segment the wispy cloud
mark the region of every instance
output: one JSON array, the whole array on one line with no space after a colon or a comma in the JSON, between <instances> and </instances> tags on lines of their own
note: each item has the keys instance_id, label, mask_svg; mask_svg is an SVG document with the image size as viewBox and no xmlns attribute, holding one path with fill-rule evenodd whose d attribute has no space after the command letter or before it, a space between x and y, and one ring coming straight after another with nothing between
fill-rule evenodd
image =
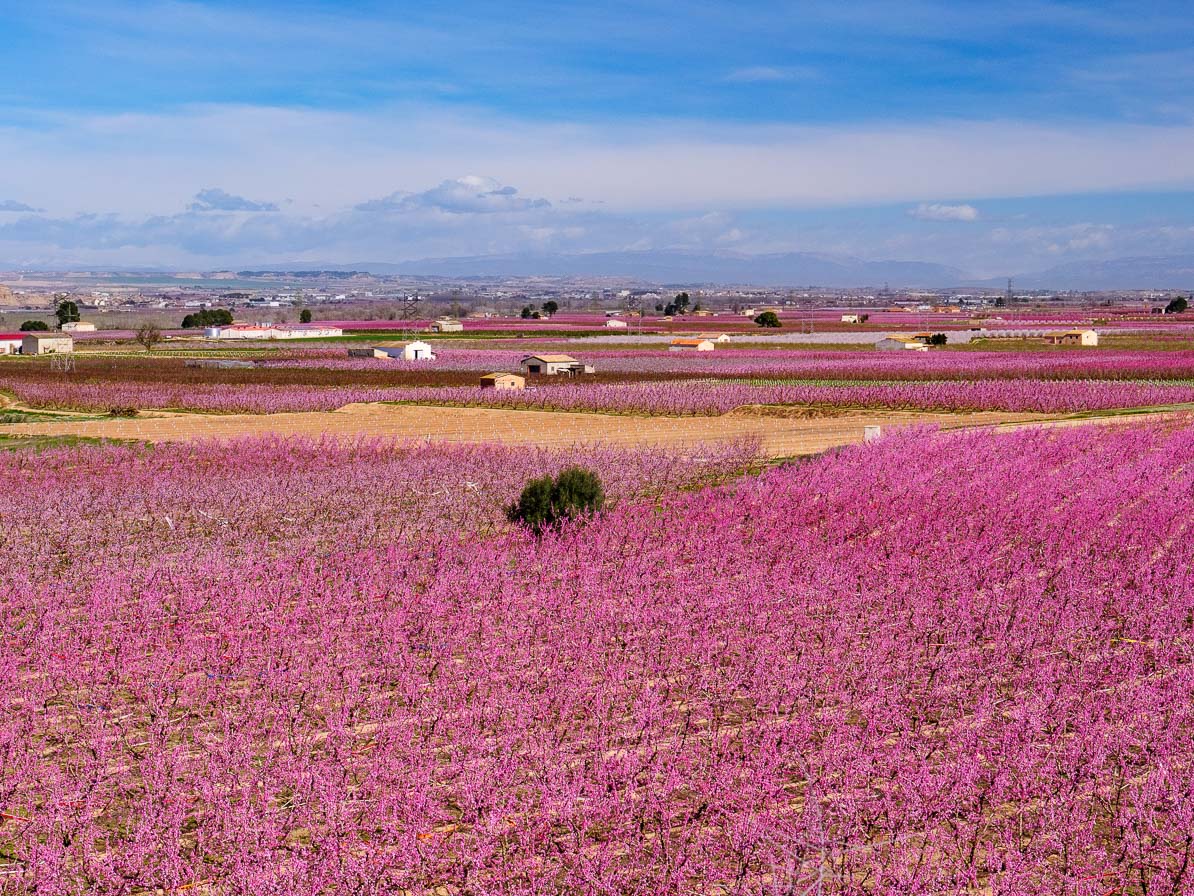
<instances>
[{"instance_id":1,"label":"wispy cloud","mask_svg":"<svg viewBox=\"0 0 1194 896\"><path fill-rule=\"evenodd\" d=\"M42 211L26 204L15 200L7 199L5 200L0 200L0 212L37 212Z\"/></svg>"},{"instance_id":2,"label":"wispy cloud","mask_svg":"<svg viewBox=\"0 0 1194 896\"><path fill-rule=\"evenodd\" d=\"M980 216L978 209L968 204L958 204L954 205L937 203L921 203L907 211L908 216L921 220L943 222L976 222Z\"/></svg>"},{"instance_id":3,"label":"wispy cloud","mask_svg":"<svg viewBox=\"0 0 1194 896\"><path fill-rule=\"evenodd\" d=\"M231 194L219 188L208 188L199 191L190 205L188 210L197 212L214 211L239 212L278 212L278 206L270 202L262 202L250 200L243 197Z\"/></svg>"},{"instance_id":4,"label":"wispy cloud","mask_svg":"<svg viewBox=\"0 0 1194 896\"><path fill-rule=\"evenodd\" d=\"M194 182L255 185L249 201L269 205L261 197L293 196L296 210L345 208L373 199L394 182L438 184L420 196L390 196L391 203L450 206L461 201L496 207L522 206L539 198L579 195L612 211L705 212L712 208L772 208L921 202L926 195L994 198L1137 189L1184 189L1194 186L1194 125L1041 126L1005 121L835 127L791 127L663 121L630 129L594 123L536 123L465 110L453 112L410 106L342 112L251 106L204 106L167 115L55 116L28 128L0 128L0 170L18 170L38 187L40 203L60 214L101 209L131 213L165 213L193 200ZM461 171L485 171L498 185L446 184L443 177ZM497 193L505 184L519 185L516 196ZM262 147L268 147L270 165L259 165Z\"/></svg>"},{"instance_id":5,"label":"wispy cloud","mask_svg":"<svg viewBox=\"0 0 1194 896\"><path fill-rule=\"evenodd\" d=\"M730 83L748 84L789 82L799 80L810 80L819 77L819 72L814 68L802 66L798 67L789 66L785 67L759 65L736 69L727 74L723 80Z\"/></svg>"}]
</instances>

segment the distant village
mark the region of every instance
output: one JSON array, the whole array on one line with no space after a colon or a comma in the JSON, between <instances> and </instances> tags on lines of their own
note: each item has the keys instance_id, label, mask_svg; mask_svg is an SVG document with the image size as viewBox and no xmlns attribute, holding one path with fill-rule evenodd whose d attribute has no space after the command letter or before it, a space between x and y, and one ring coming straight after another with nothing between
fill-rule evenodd
<instances>
[{"instance_id":1,"label":"distant village","mask_svg":"<svg viewBox=\"0 0 1194 896\"><path fill-rule=\"evenodd\" d=\"M0 311L9 321L17 314L47 314L65 298L76 303L101 328L127 327L136 315L182 315L214 307L233 309L238 324L280 326L297 323L304 310L315 320L382 320L503 317L546 307L566 311L604 311L617 318L666 313L672 296L681 290L692 298L689 316L748 315L763 307L790 310L836 307L847 309L972 314L1010 307L1062 308L1138 304L1143 313L1159 313L1180 290L1092 292L1056 292L1035 290L963 288L953 289L856 288L726 286L676 283L659 285L602 278L479 278L385 277L354 271L267 272L257 271L163 274L0 271Z\"/></svg>"}]
</instances>

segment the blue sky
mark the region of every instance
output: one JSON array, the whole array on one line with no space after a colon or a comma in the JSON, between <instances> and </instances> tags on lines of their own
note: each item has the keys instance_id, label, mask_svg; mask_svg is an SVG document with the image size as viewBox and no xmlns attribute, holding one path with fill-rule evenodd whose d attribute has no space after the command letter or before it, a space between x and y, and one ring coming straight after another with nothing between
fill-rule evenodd
<instances>
[{"instance_id":1,"label":"blue sky","mask_svg":"<svg viewBox=\"0 0 1194 896\"><path fill-rule=\"evenodd\" d=\"M686 248L745 252L810 251L947 262L982 275L1027 271L1074 259L1194 252L1194 31L1187 4L891 2L456 3L437 10L413 3L0 2L0 57L11 76L0 81L0 261L23 264L79 263L211 266L305 260L343 262L498 252Z\"/></svg>"}]
</instances>

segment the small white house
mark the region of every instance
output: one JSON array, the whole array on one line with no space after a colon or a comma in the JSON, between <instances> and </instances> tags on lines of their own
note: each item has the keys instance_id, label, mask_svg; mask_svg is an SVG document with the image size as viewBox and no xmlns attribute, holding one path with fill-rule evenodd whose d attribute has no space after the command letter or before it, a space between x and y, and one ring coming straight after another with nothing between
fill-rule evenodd
<instances>
[{"instance_id":1,"label":"small white house","mask_svg":"<svg viewBox=\"0 0 1194 896\"><path fill-rule=\"evenodd\" d=\"M431 331L436 333L461 332L464 330L463 323L458 320L447 318L442 318L433 322L430 327Z\"/></svg>"},{"instance_id":2,"label":"small white house","mask_svg":"<svg viewBox=\"0 0 1194 896\"><path fill-rule=\"evenodd\" d=\"M626 321L614 318L610 318L605 323L605 327L612 329L626 329L628 325Z\"/></svg>"},{"instance_id":3,"label":"small white house","mask_svg":"<svg viewBox=\"0 0 1194 896\"><path fill-rule=\"evenodd\" d=\"M21 353L25 355L40 355L73 352L73 337L59 333L47 332L40 333L26 333L22 340Z\"/></svg>"},{"instance_id":4,"label":"small white house","mask_svg":"<svg viewBox=\"0 0 1194 896\"><path fill-rule=\"evenodd\" d=\"M723 333L711 333L707 334L701 334L699 338L702 340L711 341L718 344L723 344L731 341L729 334Z\"/></svg>"},{"instance_id":5,"label":"small white house","mask_svg":"<svg viewBox=\"0 0 1194 896\"><path fill-rule=\"evenodd\" d=\"M715 344L711 339L693 338L678 338L672 340L668 349L676 351L681 350L692 350L700 352L707 351L713 351L715 348Z\"/></svg>"},{"instance_id":6,"label":"small white house","mask_svg":"<svg viewBox=\"0 0 1194 896\"><path fill-rule=\"evenodd\" d=\"M860 324L865 322L869 319L869 315L866 314L851 313L841 315L841 322L849 324Z\"/></svg>"},{"instance_id":7,"label":"small white house","mask_svg":"<svg viewBox=\"0 0 1194 896\"><path fill-rule=\"evenodd\" d=\"M25 333L21 332L15 333L0 333L0 355L8 355L20 353Z\"/></svg>"},{"instance_id":8,"label":"small white house","mask_svg":"<svg viewBox=\"0 0 1194 896\"><path fill-rule=\"evenodd\" d=\"M62 323L61 330L64 332L95 332L97 328L94 323L81 321L75 322Z\"/></svg>"}]
</instances>

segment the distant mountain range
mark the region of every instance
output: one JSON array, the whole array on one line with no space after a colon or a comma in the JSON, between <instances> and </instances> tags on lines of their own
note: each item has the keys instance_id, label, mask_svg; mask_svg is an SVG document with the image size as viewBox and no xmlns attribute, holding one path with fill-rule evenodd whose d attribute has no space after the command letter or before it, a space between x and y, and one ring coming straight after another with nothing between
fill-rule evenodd
<instances>
[{"instance_id":1,"label":"distant mountain range","mask_svg":"<svg viewBox=\"0 0 1194 896\"><path fill-rule=\"evenodd\" d=\"M940 288L976 286L1003 289L1006 278L979 279L959 269L942 264L902 260L868 261L854 257L800 252L755 255L727 252L703 252L667 250L560 254L524 254L436 258L402 262L304 262L254 266L254 272L366 272L372 274L465 278L476 277L608 277L664 285L748 285L782 287L919 287ZM1194 291L1194 255L1138 257L1064 263L1042 271L1013 274L1014 286L1019 289L1090 290L1173 289ZM72 266L56 270L110 271L128 274L169 273L169 268L112 268ZM219 272L195 277L219 277Z\"/></svg>"},{"instance_id":2,"label":"distant mountain range","mask_svg":"<svg viewBox=\"0 0 1194 896\"><path fill-rule=\"evenodd\" d=\"M810 253L750 255L726 252L644 251L579 254L523 254L429 259L392 264L358 263L350 267L375 273L460 277L505 276L597 276L630 278L656 283L697 283L775 286L877 287L887 284L893 287L937 287L982 286L1002 288L1006 278L979 279L959 269L937 263L898 260L868 261L852 257ZM1071 262L1040 271L1012 275L1017 288L1073 290L1194 289L1194 255L1180 256L1157 256Z\"/></svg>"},{"instance_id":3,"label":"distant mountain range","mask_svg":"<svg viewBox=\"0 0 1194 896\"><path fill-rule=\"evenodd\" d=\"M1077 290L1194 289L1194 255L1179 256L1157 256L1124 258L1102 261L1085 261L1065 263L1040 272L1016 276L1015 283L1016 287L1032 289ZM989 281L996 286L999 281Z\"/></svg>"},{"instance_id":4,"label":"distant mountain range","mask_svg":"<svg viewBox=\"0 0 1194 896\"><path fill-rule=\"evenodd\" d=\"M499 276L516 277L542 276L613 277L637 279L657 283L747 284L765 286L793 286L812 285L836 287L897 285L905 286L956 285L968 277L958 269L932 263L909 261L867 261L851 257L804 253L752 255L725 252L639 251L574 254L523 254L429 259L392 264L358 263L350 267L375 273L461 277Z\"/></svg>"}]
</instances>

